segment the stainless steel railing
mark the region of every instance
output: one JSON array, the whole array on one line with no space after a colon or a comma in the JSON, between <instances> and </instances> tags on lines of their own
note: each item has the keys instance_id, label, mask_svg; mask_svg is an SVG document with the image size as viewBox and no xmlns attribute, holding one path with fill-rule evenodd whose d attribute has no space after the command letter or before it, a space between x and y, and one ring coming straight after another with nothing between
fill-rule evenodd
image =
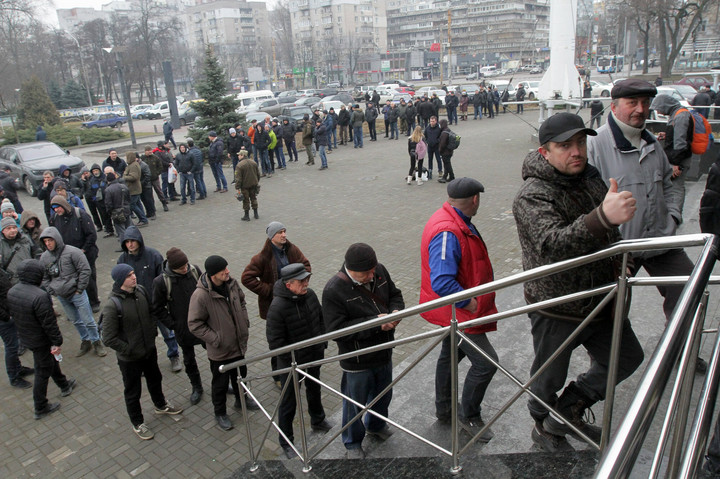
<instances>
[{"instance_id":1,"label":"stainless steel railing","mask_svg":"<svg viewBox=\"0 0 720 479\"><path fill-rule=\"evenodd\" d=\"M600 444L595 444L572 425L568 424L593 447L604 452L603 459L597 471L597 477L622 477L622 471L630 470L645 437L672 368L683 351L680 371L692 377L695 363L689 359L696 357L704 314L700 299L710 279L710 273L717 257L718 237L698 234L672 237L621 241L601 251L530 270L404 310L220 367L222 371L258 362L273 356L290 353L293 363L287 368L243 379L239 384L259 405L268 422L259 447L255 449L249 424L244 395L240 395L251 457L254 471L264 442L271 429L275 429L287 439L277 425L279 401L271 414L253 393L249 385L253 380L288 373L288 378L279 394L281 398L293 380L300 421L301 452L292 446L304 464L304 471L311 471L310 462L351 424L346 425L312 451L308 450L299 380L314 381L331 394L354 403L362 410L351 422L358 420L366 413L381 417L395 427L452 458L452 473L461 471L460 456L525 393L531 396L560 417L552 407L533 394L529 387L535 379L555 359L610 301L616 299L613 339L603 420L603 434ZM451 357L451 446L448 450L406 427L369 409L372 405L359 404L336 389L308 374L306 369L352 357L419 341L432 340L377 398L387 392L449 335L452 353L456 353L458 342L465 340L520 388L499 410L464 448L460 448L457 418L458 370L457 362ZM617 283L548 300L460 323L455 320L455 303L621 254L625 266L629 254L639 251L659 250L703 246L703 251L690 277L628 278L624 267ZM604 294L602 301L530 379L524 380L517 377L463 335L466 328L503 320L567 302ZM683 283L687 283L676 309L649 363L632 404L632 413L627 413L611 443L607 431L611 431L617 363L626 295L631 287ZM356 351L302 364L296 364L294 352L298 350L447 305L452 305L452 320L450 326ZM682 452L677 434L673 441L673 453L683 468L696 458L713 411L711 407L697 410L704 413L694 421L692 431L699 439L691 443L696 451L680 463L679 457ZM684 406L678 409L683 428L689 409L688 391L692 384L689 380L677 389L676 403ZM716 381L707 384L707 396L715 398L718 386ZM665 444L660 444L657 450L661 456ZM711 372L720 367L711 362ZM665 422L672 423L672 415Z\"/></svg>"}]
</instances>

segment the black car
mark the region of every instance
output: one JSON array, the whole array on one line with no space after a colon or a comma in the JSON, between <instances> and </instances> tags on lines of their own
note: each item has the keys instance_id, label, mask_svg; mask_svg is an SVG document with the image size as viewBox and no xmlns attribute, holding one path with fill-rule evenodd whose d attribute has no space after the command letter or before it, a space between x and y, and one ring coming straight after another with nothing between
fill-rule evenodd
<instances>
[{"instance_id":1,"label":"black car","mask_svg":"<svg viewBox=\"0 0 720 479\"><path fill-rule=\"evenodd\" d=\"M71 155L54 143L43 141L4 146L0 150L0 167L8 166L11 171L11 175L19 180L30 196L36 196L39 188L43 182L43 173L49 169L57 177L60 165L65 165L70 169L72 174L79 173L84 163L81 159Z\"/></svg>"},{"instance_id":2,"label":"black car","mask_svg":"<svg viewBox=\"0 0 720 479\"><path fill-rule=\"evenodd\" d=\"M340 101L346 105L354 103L353 96L346 92L340 92L336 94L328 97L324 97L323 100L330 101Z\"/></svg>"},{"instance_id":3,"label":"black car","mask_svg":"<svg viewBox=\"0 0 720 479\"><path fill-rule=\"evenodd\" d=\"M339 92L337 88L326 88L319 90L318 90L315 95L321 98L325 98L325 97L338 94Z\"/></svg>"},{"instance_id":4,"label":"black car","mask_svg":"<svg viewBox=\"0 0 720 479\"><path fill-rule=\"evenodd\" d=\"M284 119L288 119L290 124L295 124L297 131L301 131L304 115L307 114L310 116L313 114L311 110L308 106L289 106L283 108L281 113L278 117L279 122L283 124Z\"/></svg>"}]
</instances>

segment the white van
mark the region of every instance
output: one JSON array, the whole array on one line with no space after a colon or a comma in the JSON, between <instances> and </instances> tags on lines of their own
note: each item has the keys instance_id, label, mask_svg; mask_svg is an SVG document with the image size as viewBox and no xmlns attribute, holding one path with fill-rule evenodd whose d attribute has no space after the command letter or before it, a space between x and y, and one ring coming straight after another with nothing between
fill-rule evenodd
<instances>
[{"instance_id":1,"label":"white van","mask_svg":"<svg viewBox=\"0 0 720 479\"><path fill-rule=\"evenodd\" d=\"M164 101L155 104L144 112L143 117L150 119L156 119L167 118L171 116L169 105L168 101ZM182 100L179 99L182 97L177 97L177 107L179 111Z\"/></svg>"},{"instance_id":2,"label":"white van","mask_svg":"<svg viewBox=\"0 0 720 479\"><path fill-rule=\"evenodd\" d=\"M259 90L255 91L239 93L234 97L242 103L239 106L236 110L237 113L245 113L249 110L247 107L253 103L264 100L269 99L275 98L274 93L270 90Z\"/></svg>"},{"instance_id":3,"label":"white van","mask_svg":"<svg viewBox=\"0 0 720 479\"><path fill-rule=\"evenodd\" d=\"M479 71L481 75L486 77L495 76L498 74L497 70L495 66L483 66L485 67L481 67Z\"/></svg>"}]
</instances>

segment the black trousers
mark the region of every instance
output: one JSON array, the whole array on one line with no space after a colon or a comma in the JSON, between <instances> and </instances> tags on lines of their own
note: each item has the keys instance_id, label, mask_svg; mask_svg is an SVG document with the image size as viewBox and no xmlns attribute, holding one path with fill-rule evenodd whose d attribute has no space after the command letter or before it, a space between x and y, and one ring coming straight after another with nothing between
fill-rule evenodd
<instances>
[{"instance_id":1,"label":"black trousers","mask_svg":"<svg viewBox=\"0 0 720 479\"><path fill-rule=\"evenodd\" d=\"M202 387L200 372L196 360L195 349L193 345L187 345L179 344L182 351L182 356L186 374L190 380L192 386L197 387Z\"/></svg>"},{"instance_id":2,"label":"black trousers","mask_svg":"<svg viewBox=\"0 0 720 479\"><path fill-rule=\"evenodd\" d=\"M153 192L153 188L151 185L148 189L143 187L141 195L141 201L144 207L148 218L156 215L156 208L154 200Z\"/></svg>"},{"instance_id":3,"label":"black trousers","mask_svg":"<svg viewBox=\"0 0 720 479\"><path fill-rule=\"evenodd\" d=\"M442 178L448 181L452 181L455 177L451 161L453 156L442 156L443 168L444 170Z\"/></svg>"},{"instance_id":4,"label":"black trousers","mask_svg":"<svg viewBox=\"0 0 720 479\"><path fill-rule=\"evenodd\" d=\"M294 384L292 378L285 393L281 400L278 419L280 428L291 441L294 441L293 423L297 406L295 394ZM321 388L319 384L307 379L303 379L298 385L305 384L308 412L311 419L311 425L316 425L322 423L325 418L325 414L321 399ZM320 376L320 366L307 369L308 374L318 379ZM287 445L287 441L279 434L279 442L281 446ZM288 378L290 374L282 374L280 380L284 383Z\"/></svg>"},{"instance_id":5,"label":"black trousers","mask_svg":"<svg viewBox=\"0 0 720 479\"><path fill-rule=\"evenodd\" d=\"M96 258L91 259L86 254L86 258L91 268L91 274L89 283L86 290L88 295L89 301L91 306L99 305L100 301L98 296L97 279L96 262Z\"/></svg>"},{"instance_id":6,"label":"black trousers","mask_svg":"<svg viewBox=\"0 0 720 479\"><path fill-rule=\"evenodd\" d=\"M166 402L162 389L162 375L158 366L157 359L157 350L153 349L151 353L146 357L142 359L133 361L125 361L118 359L118 365L122 373L124 388L124 397L127 411L130 419L133 426L138 426L144 422L140 400L142 392L142 376L145 376L147 389L156 408L161 408L165 406Z\"/></svg>"},{"instance_id":7,"label":"black trousers","mask_svg":"<svg viewBox=\"0 0 720 479\"><path fill-rule=\"evenodd\" d=\"M237 378L238 374L238 368L234 368L226 372L222 373L218 370L220 366L244 359L244 355L231 359L220 361L209 360L212 376L211 392L215 416L226 415L227 411L226 406L226 400L228 388L228 383L232 384L234 393L236 400L240 400L239 389ZM248 367L244 366L240 368L240 374L242 378L246 377Z\"/></svg>"},{"instance_id":8,"label":"black trousers","mask_svg":"<svg viewBox=\"0 0 720 479\"><path fill-rule=\"evenodd\" d=\"M58 362L50 352L50 347L32 350L33 354L35 373L33 391L33 398L35 411L40 411L45 408L48 403L47 396L47 390L49 379L52 378L55 384L61 389L68 387L68 380L61 370Z\"/></svg>"},{"instance_id":9,"label":"black trousers","mask_svg":"<svg viewBox=\"0 0 720 479\"><path fill-rule=\"evenodd\" d=\"M369 133L371 140L375 140L377 139L376 132L376 121L374 120L370 122L368 122L368 127Z\"/></svg>"}]
</instances>

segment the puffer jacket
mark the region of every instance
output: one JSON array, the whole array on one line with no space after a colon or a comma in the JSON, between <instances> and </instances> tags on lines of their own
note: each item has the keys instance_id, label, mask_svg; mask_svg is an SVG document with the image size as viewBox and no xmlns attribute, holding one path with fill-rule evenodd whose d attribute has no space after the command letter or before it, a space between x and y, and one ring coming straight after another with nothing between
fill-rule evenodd
<instances>
[{"instance_id":1,"label":"puffer jacket","mask_svg":"<svg viewBox=\"0 0 720 479\"><path fill-rule=\"evenodd\" d=\"M522 249L523 266L525 270L579 256L601 249L621 239L618 227L611 225L600 208L608 189L594 166L588 165L582 174L575 176L562 175L546 160L536 150L525 157L522 169L523 183L513 203L513 212ZM616 259L606 259L574 269L524 283L525 299L531 304L564 295L609 284L616 280ZM596 307L603 297L597 296L555 306L541 312L550 317L579 322ZM598 320L609 317L609 315L599 315Z\"/></svg>"},{"instance_id":2,"label":"puffer jacket","mask_svg":"<svg viewBox=\"0 0 720 479\"><path fill-rule=\"evenodd\" d=\"M363 113L360 109L355 109L352 114L351 117L351 127L355 128L358 127L362 127L364 120L365 122L365 117Z\"/></svg>"},{"instance_id":3,"label":"puffer jacket","mask_svg":"<svg viewBox=\"0 0 720 479\"><path fill-rule=\"evenodd\" d=\"M40 236L41 239L52 238L56 244L54 251L47 250L42 253L40 260L45 269L45 273L42 285L44 289L52 295L70 299L74 294L83 292L89 284L91 272L90 266L83 252L79 249L70 245L65 245L59 231L54 227L47 227Z\"/></svg>"},{"instance_id":4,"label":"puffer jacket","mask_svg":"<svg viewBox=\"0 0 720 479\"><path fill-rule=\"evenodd\" d=\"M242 274L241 279L242 284L249 290L258 295L259 314L262 319L266 319L268 309L272 301L274 284L278 279L278 269L272 244L270 240L266 239L263 249L251 258L250 262L246 267ZM285 253L290 264L295 263L303 263L307 271L311 272L310 262L297 246L287 241L284 247Z\"/></svg>"},{"instance_id":5,"label":"puffer jacket","mask_svg":"<svg viewBox=\"0 0 720 479\"><path fill-rule=\"evenodd\" d=\"M89 203L102 201L104 197L104 191L107 185L107 183L105 175L99 164L95 163L91 167L91 175L88 181L88 186L85 197ZM92 173L94 170L98 170L100 174L96 176Z\"/></svg>"},{"instance_id":6,"label":"puffer jacket","mask_svg":"<svg viewBox=\"0 0 720 479\"><path fill-rule=\"evenodd\" d=\"M314 338L325 333L325 327L322 314L322 307L314 291L310 288L305 295L297 295L288 289L282 280L278 280L275 284L273 290L274 297L268 311L266 327L266 335L270 351L298 342ZM296 362L300 364L324 358L323 357L327 342L319 344L295 351ZM291 356L289 353L278 356L278 368L284 368L291 365Z\"/></svg>"},{"instance_id":7,"label":"puffer jacket","mask_svg":"<svg viewBox=\"0 0 720 479\"><path fill-rule=\"evenodd\" d=\"M137 283L145 287L149 294L152 294L153 286L153 280L162 273L163 257L156 249L146 246L142 235L139 229L134 225L127 228L121 244L123 252L117 260L117 264L126 264L133 267L137 278ZM139 251L137 255L130 254L127 248L126 240L134 240L140 243Z\"/></svg>"},{"instance_id":8,"label":"puffer jacket","mask_svg":"<svg viewBox=\"0 0 720 479\"><path fill-rule=\"evenodd\" d=\"M106 209L109 215L115 209L122 208L126 216L130 216L130 193L127 187L118 180L116 180L109 183L105 190L104 200Z\"/></svg>"},{"instance_id":9,"label":"puffer jacket","mask_svg":"<svg viewBox=\"0 0 720 479\"><path fill-rule=\"evenodd\" d=\"M150 310L150 299L137 288L131 293L123 290L114 285L110 296L119 299L123 317L119 317L117 308L114 301L109 300L104 303L102 314L103 319L102 340L105 345L116 351L117 359L123 361L137 361L148 357L156 349L155 340L157 333L157 324Z\"/></svg>"},{"instance_id":10,"label":"puffer jacket","mask_svg":"<svg viewBox=\"0 0 720 479\"><path fill-rule=\"evenodd\" d=\"M308 146L312 145L313 141L314 133L314 129L310 121L304 121L302 132L302 143L304 146Z\"/></svg>"},{"instance_id":11,"label":"puffer jacket","mask_svg":"<svg viewBox=\"0 0 720 479\"><path fill-rule=\"evenodd\" d=\"M77 196L82 197L84 190L81 179L76 176L72 175L70 168L65 165L59 165L58 176L67 182L68 188L71 192ZM67 172L67 175L64 173Z\"/></svg>"},{"instance_id":12,"label":"puffer jacket","mask_svg":"<svg viewBox=\"0 0 720 479\"><path fill-rule=\"evenodd\" d=\"M296 131L294 124L292 126L288 121L287 124L285 119L282 126L282 137L286 142L290 143L295 139Z\"/></svg>"},{"instance_id":13,"label":"puffer jacket","mask_svg":"<svg viewBox=\"0 0 720 479\"><path fill-rule=\"evenodd\" d=\"M211 142L208 148L208 159L209 163L213 164L217 163L221 163L223 159L224 144L221 138L217 137L214 141Z\"/></svg>"},{"instance_id":14,"label":"puffer jacket","mask_svg":"<svg viewBox=\"0 0 720 479\"><path fill-rule=\"evenodd\" d=\"M389 123L397 122L400 116L398 107L391 107L388 111L387 115L387 119Z\"/></svg>"},{"instance_id":15,"label":"puffer jacket","mask_svg":"<svg viewBox=\"0 0 720 479\"><path fill-rule=\"evenodd\" d=\"M153 280L152 299L152 305L151 309L154 317L170 329L174 330L178 343L182 346L192 346L202 344L202 341L190 333L188 326L188 314L190 299L196 288L197 280L202 272L197 266L192 265L186 274L179 274L173 271L165 261L163 265L163 272ZM170 299L168 302L168 292L165 277L169 278L170 286ZM193 267L197 275L192 272Z\"/></svg>"},{"instance_id":16,"label":"puffer jacket","mask_svg":"<svg viewBox=\"0 0 720 479\"><path fill-rule=\"evenodd\" d=\"M180 149L178 154L176 155L175 162L177 169L179 173L191 173L193 169L193 159L190 153L185 145L185 151L182 149L184 145L180 145Z\"/></svg>"},{"instance_id":17,"label":"puffer jacket","mask_svg":"<svg viewBox=\"0 0 720 479\"><path fill-rule=\"evenodd\" d=\"M132 158L129 162L124 174L125 183L129 191L131 196L134 196L142 194L142 182L141 184L142 172L141 168L136 158Z\"/></svg>"},{"instance_id":18,"label":"puffer jacket","mask_svg":"<svg viewBox=\"0 0 720 479\"><path fill-rule=\"evenodd\" d=\"M43 251L33 241L30 237L18 230L16 237L12 240L10 240L0 233L0 266L12 275L11 280L12 284L16 284L18 280L17 273L17 267L24 259L38 259Z\"/></svg>"},{"instance_id":19,"label":"puffer jacket","mask_svg":"<svg viewBox=\"0 0 720 479\"><path fill-rule=\"evenodd\" d=\"M211 279L204 273L198 280L196 289L191 298L188 315L188 326L191 333L206 343L208 359L215 361L221 361L240 357L245 355L249 333L249 320L246 307L245 297L237 281L231 277L226 283L229 293L229 300L225 297L212 289Z\"/></svg>"},{"instance_id":20,"label":"puffer jacket","mask_svg":"<svg viewBox=\"0 0 720 479\"><path fill-rule=\"evenodd\" d=\"M345 265L341 267L340 271L327 282L322 295L323 316L327 332L332 332L377 318L381 314L404 309L404 302L401 291L396 287L384 266L378 263L375 272L374 280L371 284L372 293L377 297L383 299L384 305L370 297L367 293L364 286L356 285L349 277L345 276ZM340 355L346 353L385 343L394 340L394 330L383 331L380 325L376 327L336 339ZM392 349L387 349L354 357L339 361L343 370L358 371L386 364L392 359Z\"/></svg>"},{"instance_id":21,"label":"puffer jacket","mask_svg":"<svg viewBox=\"0 0 720 479\"><path fill-rule=\"evenodd\" d=\"M27 259L18 266L17 271L20 282L11 288L7 294L7 302L9 311L15 322L19 338L23 345L31 350L37 350L48 349L53 346L62 346L63 338L55 316L51 297L48 293L39 287L43 279L44 269L39 260Z\"/></svg>"},{"instance_id":22,"label":"puffer jacket","mask_svg":"<svg viewBox=\"0 0 720 479\"><path fill-rule=\"evenodd\" d=\"M203 173L203 155L201 150L196 146L192 146L188 151L192 158L193 163L192 174L199 173Z\"/></svg>"},{"instance_id":23,"label":"puffer jacket","mask_svg":"<svg viewBox=\"0 0 720 479\"><path fill-rule=\"evenodd\" d=\"M256 149L260 150L260 151L268 149L271 143L271 138L269 133L264 130L264 128L260 130L256 130L255 139L255 145Z\"/></svg>"},{"instance_id":24,"label":"puffer jacket","mask_svg":"<svg viewBox=\"0 0 720 479\"><path fill-rule=\"evenodd\" d=\"M97 258L99 251L96 245L97 237L97 233L92 219L90 215L84 211L78 208L71 207L63 197L58 195L51 200L51 205L60 205L65 212L63 215L56 215L54 221L54 227L58 230L66 245L70 245L82 250L85 254L89 261L93 261Z\"/></svg>"}]
</instances>

